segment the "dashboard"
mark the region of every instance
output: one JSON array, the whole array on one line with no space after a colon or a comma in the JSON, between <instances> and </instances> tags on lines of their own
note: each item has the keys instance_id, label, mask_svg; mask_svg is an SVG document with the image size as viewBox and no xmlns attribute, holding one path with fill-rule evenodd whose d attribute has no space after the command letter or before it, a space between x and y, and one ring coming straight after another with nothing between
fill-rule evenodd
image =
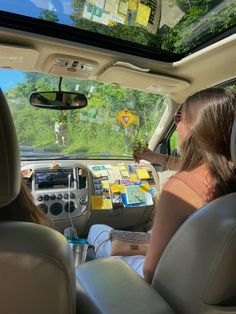
<instances>
[{"instance_id":1,"label":"dashboard","mask_svg":"<svg viewBox=\"0 0 236 314\"><path fill-rule=\"evenodd\" d=\"M81 234L86 233L88 229L92 224L99 223L104 223L116 228L123 228L142 225L146 223L151 219L159 192L159 181L158 176L154 168L148 163L140 163L138 165L131 161L113 161L109 160L95 161L91 160L79 161L58 160L56 161L22 161L22 165L21 169L26 184L31 191L35 204L41 208L50 218L53 222L56 229L60 231L72 224Z\"/></svg>"}]
</instances>

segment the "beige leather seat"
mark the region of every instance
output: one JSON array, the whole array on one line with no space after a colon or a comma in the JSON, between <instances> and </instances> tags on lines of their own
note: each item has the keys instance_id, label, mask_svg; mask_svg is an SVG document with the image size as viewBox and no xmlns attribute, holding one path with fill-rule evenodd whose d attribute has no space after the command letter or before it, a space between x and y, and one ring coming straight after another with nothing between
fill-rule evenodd
<instances>
[{"instance_id":1,"label":"beige leather seat","mask_svg":"<svg viewBox=\"0 0 236 314\"><path fill-rule=\"evenodd\" d=\"M171 240L158 264L151 287L149 286L126 265L122 261L109 259L97 260L80 265L76 270L78 282L88 299L88 303L96 306L96 313L117 314L149 314L157 313L197 314L201 313L222 314L236 313L236 192L222 197L208 204L196 212L184 223ZM236 119L231 134L231 152L232 160L236 165ZM85 304L80 313L93 313L86 310L90 307Z\"/></svg>"},{"instance_id":2,"label":"beige leather seat","mask_svg":"<svg viewBox=\"0 0 236 314\"><path fill-rule=\"evenodd\" d=\"M0 314L74 314L76 309L74 261L71 250L65 238L59 233L49 228L31 223L17 222L0 222ZM18 146L14 127L8 107L4 97L0 89L0 145L1 149L0 158L0 208L9 203L18 195L20 187L20 166Z\"/></svg>"}]
</instances>

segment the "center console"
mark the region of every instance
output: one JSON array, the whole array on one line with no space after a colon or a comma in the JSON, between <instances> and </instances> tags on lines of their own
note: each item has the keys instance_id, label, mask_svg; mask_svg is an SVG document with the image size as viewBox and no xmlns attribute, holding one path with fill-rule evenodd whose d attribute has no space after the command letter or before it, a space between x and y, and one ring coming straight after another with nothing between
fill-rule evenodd
<instances>
[{"instance_id":1,"label":"center console","mask_svg":"<svg viewBox=\"0 0 236 314\"><path fill-rule=\"evenodd\" d=\"M33 162L31 161L22 163L22 171L30 172L24 177L27 185L31 190L36 205L40 207L49 217L54 223L54 227L62 231L69 225L74 225L79 231L82 230L86 233L90 226L98 223L107 224L115 228L126 228L145 224L150 220L155 209L155 204L159 191L159 184L157 174L152 166L147 163L137 165L129 161L120 162L114 161L99 161L99 163L91 160L81 161L69 161L65 160L51 161L38 161Z\"/></svg>"},{"instance_id":2,"label":"center console","mask_svg":"<svg viewBox=\"0 0 236 314\"><path fill-rule=\"evenodd\" d=\"M32 171L32 177L26 179L26 183L30 187L35 203L54 221L77 217L83 214L87 210L88 202L88 193L87 172L85 168L77 167L73 165L69 166L61 166L55 167L35 164L29 166Z\"/></svg>"}]
</instances>

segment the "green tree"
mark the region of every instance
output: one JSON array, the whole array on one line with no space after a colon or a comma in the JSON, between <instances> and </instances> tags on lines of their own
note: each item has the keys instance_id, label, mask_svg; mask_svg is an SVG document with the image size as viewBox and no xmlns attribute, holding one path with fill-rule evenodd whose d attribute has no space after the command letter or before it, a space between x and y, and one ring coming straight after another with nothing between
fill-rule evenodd
<instances>
[{"instance_id":1,"label":"green tree","mask_svg":"<svg viewBox=\"0 0 236 314\"><path fill-rule=\"evenodd\" d=\"M46 9L43 9L39 16L39 19L46 20L51 22L55 22L55 23L59 22L59 20L55 11L50 10Z\"/></svg>"}]
</instances>

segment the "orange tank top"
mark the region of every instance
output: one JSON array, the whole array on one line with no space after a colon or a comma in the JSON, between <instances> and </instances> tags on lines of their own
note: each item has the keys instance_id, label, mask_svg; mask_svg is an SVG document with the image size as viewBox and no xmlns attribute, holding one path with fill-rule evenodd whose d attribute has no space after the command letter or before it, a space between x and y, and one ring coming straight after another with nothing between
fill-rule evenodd
<instances>
[{"instance_id":1,"label":"orange tank top","mask_svg":"<svg viewBox=\"0 0 236 314\"><path fill-rule=\"evenodd\" d=\"M203 165L191 171L183 171L174 175L170 178L176 179L181 181L186 185L193 191L196 196L196 202L200 202L198 201L201 200L202 206L207 203L214 199L214 186L209 171L205 165Z\"/></svg>"}]
</instances>

